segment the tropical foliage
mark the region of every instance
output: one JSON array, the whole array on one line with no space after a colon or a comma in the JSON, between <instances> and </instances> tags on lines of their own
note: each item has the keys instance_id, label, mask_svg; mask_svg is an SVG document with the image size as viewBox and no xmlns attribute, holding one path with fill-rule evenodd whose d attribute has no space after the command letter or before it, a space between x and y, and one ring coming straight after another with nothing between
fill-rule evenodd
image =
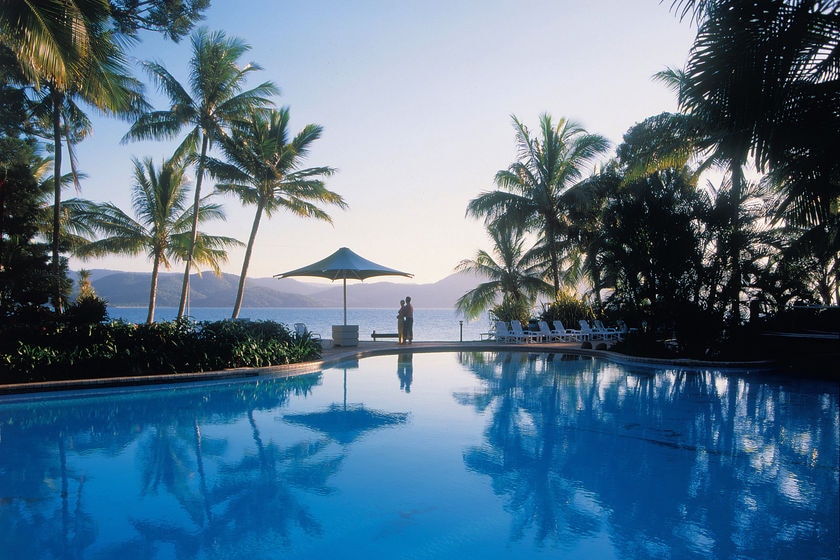
<instances>
[{"instance_id":1,"label":"tropical foliage","mask_svg":"<svg viewBox=\"0 0 840 560\"><path fill-rule=\"evenodd\" d=\"M272 82L264 82L253 89L245 89L246 81L250 74L262 68L253 63L240 66L239 59L251 48L239 38L228 37L224 32L199 29L192 37L193 54L189 64L189 88L184 87L162 64L155 62L143 63L146 70L172 102L167 110L145 112L137 119L125 136L125 140L158 139L174 138L184 128L190 129L176 151L176 157L194 156L196 160L196 179L194 197L194 207L199 205L208 151L214 142L226 136L228 128L244 120L256 109L271 105L269 97L279 92ZM183 316L189 289L189 277L194 258L198 232L198 215L194 214L178 313L179 318Z\"/></svg>"},{"instance_id":2,"label":"tropical foliage","mask_svg":"<svg viewBox=\"0 0 840 560\"><path fill-rule=\"evenodd\" d=\"M657 78L674 88L681 112L654 115L628 130L613 159L604 162L608 141L570 120L541 115L534 131L513 116L517 152L512 163L495 174L494 187L469 201L465 214L484 221L493 247L457 267L484 277L457 305L470 318L486 310L499 319L526 318L543 296L546 314L590 313L647 322L652 332L696 338L699 324L712 340L764 314L782 314L795 303L840 304L840 119L840 7L836 0L674 0L671 11L697 25L696 38L684 68L663 70ZM0 1L0 306L4 317L43 319L49 299L60 314L69 294L68 255L147 254L154 272L180 259L186 264L178 316L184 314L191 268L204 264L217 271L234 239L200 234L199 221L222 214L201 189L210 171L220 191L234 194L255 210L232 315L238 317L260 221L282 209L298 216L331 222L325 206L347 207L343 197L325 187L332 167L303 168L310 146L323 134L319 125L308 125L292 137L288 109L273 108L277 87L268 80L250 89L248 82L259 65L240 63L250 47L240 39L203 28L193 33L187 81L178 81L161 62L146 61L142 66L170 103L154 111L144 101L143 84L130 73L127 50L138 42L140 30L153 30L175 41L188 35L210 0L48 0L33 2ZM174 158L159 168L135 158L134 219L114 205L62 199L62 189L83 182L74 148L92 133L89 109L134 120L124 140L177 139L184 131ZM104 317L104 301L83 297L90 312L74 311L75 317ZM195 166L193 207L186 202L185 165ZM55 351L32 348L20 354L51 356ZM153 321L155 288L152 282L148 320Z\"/></svg>"},{"instance_id":3,"label":"tropical foliage","mask_svg":"<svg viewBox=\"0 0 840 560\"><path fill-rule=\"evenodd\" d=\"M588 133L577 123L562 118L555 126L550 115L545 114L540 117L540 137L535 137L525 125L514 116L513 120L519 157L509 168L498 172L495 179L497 190L482 193L468 204L467 215L484 219L489 224L498 224L509 230L518 228L538 234L548 265L555 292L559 291L562 282L561 267L564 252L569 250L569 231L571 224L566 210L576 202L578 193L576 188L583 178L584 167L608 149L608 141L602 136Z\"/></svg>"},{"instance_id":4,"label":"tropical foliage","mask_svg":"<svg viewBox=\"0 0 840 560\"><path fill-rule=\"evenodd\" d=\"M286 364L317 358L320 354L320 344L310 338L303 338L293 333L284 325L269 321L251 322L209 322L197 323L187 320L142 325L120 322L103 324L67 325L45 328L3 326L0 347L0 384L62 379L199 372L238 367L260 367Z\"/></svg>"},{"instance_id":5,"label":"tropical foliage","mask_svg":"<svg viewBox=\"0 0 840 560\"><path fill-rule=\"evenodd\" d=\"M135 159L132 204L136 220L111 203L98 204L77 200L72 209L73 220L104 236L78 249L76 255L82 258L96 257L108 254L146 255L153 262L147 321L153 323L159 270L162 265L168 270L174 260L185 261L188 257L191 236L190 229L193 223L225 218L221 207L204 199L199 200L198 211L187 205L187 181L184 167L177 159L164 162L159 171L150 158L142 162ZM210 235L198 232L194 257L197 263L211 268L217 275L221 275L221 266L227 259L226 249L241 244L235 240L227 237Z\"/></svg>"},{"instance_id":6,"label":"tropical foliage","mask_svg":"<svg viewBox=\"0 0 840 560\"><path fill-rule=\"evenodd\" d=\"M739 327L748 315L753 323L765 315L782 314L794 303L840 304L840 167L830 148L840 144L840 8L835 1L795 1L679 0L671 6L680 17L691 17L699 29L685 68L664 70L656 77L675 88L681 112L655 115L629 129L615 156L590 177L575 173L570 181L555 180L557 170L568 168L551 162L575 162L574 158L550 147L563 144L562 126L553 127L548 116L542 116L539 141L516 119L519 161L496 175L497 190L482 193L468 204L467 215L484 219L489 228L505 222L538 237L544 279L554 282L558 302L546 302L545 310L567 306L559 285L589 301L595 312L648 324L650 333L679 338L683 350L691 339L704 341L691 351L708 356L709 347L737 333L722 326ZM593 139L584 162L602 153Z\"/></svg>"},{"instance_id":7,"label":"tropical foliage","mask_svg":"<svg viewBox=\"0 0 840 560\"><path fill-rule=\"evenodd\" d=\"M218 192L235 194L244 205L255 205L255 212L240 275L236 299L233 307L232 318L237 318L241 309L248 269L262 216L269 218L282 209L298 217L316 219L332 223L330 216L320 205L333 205L343 209L348 206L340 195L327 189L322 178L331 176L335 170L329 167L300 168L311 146L322 135L322 127L312 124L305 126L294 138L290 137L289 124L290 112L288 108L278 110L254 111L246 121L233 125L231 134L220 139L221 147L228 161L210 159L206 166L219 181L216 186Z\"/></svg>"},{"instance_id":8,"label":"tropical foliage","mask_svg":"<svg viewBox=\"0 0 840 560\"><path fill-rule=\"evenodd\" d=\"M541 261L534 248L526 250L525 245L526 241L522 233L516 230L507 230L501 227L492 227L487 230L493 240L494 248L493 255L480 249L474 259L464 259L456 267L456 271L472 273L478 278L486 280L462 296L456 303L456 308L462 312L467 319L475 319L484 311L492 308L495 319L507 321L526 319L538 296L553 293L551 285L543 279L544 274Z\"/></svg>"}]
</instances>

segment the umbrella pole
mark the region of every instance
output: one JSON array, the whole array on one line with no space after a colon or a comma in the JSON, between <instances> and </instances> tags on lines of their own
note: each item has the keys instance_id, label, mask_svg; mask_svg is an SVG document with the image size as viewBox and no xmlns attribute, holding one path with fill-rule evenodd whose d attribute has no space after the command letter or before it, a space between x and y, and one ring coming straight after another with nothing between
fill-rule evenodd
<instances>
[{"instance_id":1,"label":"umbrella pole","mask_svg":"<svg viewBox=\"0 0 840 560\"><path fill-rule=\"evenodd\" d=\"M344 324L346 327L347 323L347 312L346 299L347 301L346 292L346 279L347 281L346 275L343 279L343 284L344 306Z\"/></svg>"}]
</instances>

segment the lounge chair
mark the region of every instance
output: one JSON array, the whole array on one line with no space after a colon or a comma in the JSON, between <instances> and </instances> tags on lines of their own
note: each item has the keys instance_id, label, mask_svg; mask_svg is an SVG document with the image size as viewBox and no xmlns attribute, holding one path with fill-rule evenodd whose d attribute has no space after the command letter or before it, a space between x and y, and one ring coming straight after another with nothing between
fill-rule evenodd
<instances>
[{"instance_id":1,"label":"lounge chair","mask_svg":"<svg viewBox=\"0 0 840 560\"><path fill-rule=\"evenodd\" d=\"M522 339L527 343L532 342L540 342L543 338L541 334L531 331L524 331L521 324L517 321L511 321L511 329L514 335L515 336Z\"/></svg>"},{"instance_id":2,"label":"lounge chair","mask_svg":"<svg viewBox=\"0 0 840 560\"><path fill-rule=\"evenodd\" d=\"M596 319L594 322L594 326L593 331L600 332L604 335L607 340L618 340L620 334L617 329L604 326L601 320Z\"/></svg>"},{"instance_id":3,"label":"lounge chair","mask_svg":"<svg viewBox=\"0 0 840 560\"><path fill-rule=\"evenodd\" d=\"M605 338L603 333L597 332L590 326L587 320L582 319L579 320L580 330L582 334L588 336L587 340L604 340Z\"/></svg>"},{"instance_id":4,"label":"lounge chair","mask_svg":"<svg viewBox=\"0 0 840 560\"><path fill-rule=\"evenodd\" d=\"M570 329L566 329L563 324L561 320L553 320L554 329L552 332L556 335L567 338L567 340L582 341L587 339L580 330Z\"/></svg>"},{"instance_id":5,"label":"lounge chair","mask_svg":"<svg viewBox=\"0 0 840 560\"><path fill-rule=\"evenodd\" d=\"M544 340L549 342L554 341L569 341L570 339L569 335L556 333L552 331L546 321L538 321L539 328L539 332L543 339Z\"/></svg>"},{"instance_id":6,"label":"lounge chair","mask_svg":"<svg viewBox=\"0 0 840 560\"><path fill-rule=\"evenodd\" d=\"M309 331L304 323L295 323L294 326L296 334L300 337L304 336L308 333L311 339L321 341L322 339L320 334Z\"/></svg>"},{"instance_id":7,"label":"lounge chair","mask_svg":"<svg viewBox=\"0 0 840 560\"><path fill-rule=\"evenodd\" d=\"M509 329L507 323L503 321L496 321L495 334L495 340L498 342L502 342L506 343L511 342L516 342L516 338L513 333Z\"/></svg>"}]
</instances>

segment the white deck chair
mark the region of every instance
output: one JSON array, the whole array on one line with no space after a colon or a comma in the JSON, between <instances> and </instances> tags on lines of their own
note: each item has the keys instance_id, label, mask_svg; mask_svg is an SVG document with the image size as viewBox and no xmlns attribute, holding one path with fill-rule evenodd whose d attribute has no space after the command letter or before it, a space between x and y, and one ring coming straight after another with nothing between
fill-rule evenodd
<instances>
[{"instance_id":1,"label":"white deck chair","mask_svg":"<svg viewBox=\"0 0 840 560\"><path fill-rule=\"evenodd\" d=\"M524 331L521 324L517 321L511 321L511 329L515 337L523 339L525 343L534 342L540 342L542 339L542 335L535 333L531 331Z\"/></svg>"},{"instance_id":2,"label":"white deck chair","mask_svg":"<svg viewBox=\"0 0 840 560\"><path fill-rule=\"evenodd\" d=\"M607 340L618 340L620 334L618 330L614 328L605 327L601 320L596 319L594 322L594 331L603 333Z\"/></svg>"},{"instance_id":3,"label":"white deck chair","mask_svg":"<svg viewBox=\"0 0 840 560\"><path fill-rule=\"evenodd\" d=\"M539 321L538 323L540 331L539 332L542 336L545 341L569 341L569 336L553 332L546 321Z\"/></svg>"},{"instance_id":4,"label":"white deck chair","mask_svg":"<svg viewBox=\"0 0 840 560\"><path fill-rule=\"evenodd\" d=\"M495 321L495 340L498 342L502 342L506 343L511 342L515 342L515 338L513 334L509 329L506 322L502 321Z\"/></svg>"},{"instance_id":5,"label":"white deck chair","mask_svg":"<svg viewBox=\"0 0 840 560\"><path fill-rule=\"evenodd\" d=\"M605 340L605 334L594 329L590 326L587 320L581 319L579 321L580 329L581 333L588 336L588 340Z\"/></svg>"},{"instance_id":6,"label":"white deck chair","mask_svg":"<svg viewBox=\"0 0 840 560\"><path fill-rule=\"evenodd\" d=\"M578 330L572 329L566 329L563 324L561 320L553 320L554 329L552 332L558 335L563 337L567 337L567 341L568 340L580 341L588 339Z\"/></svg>"}]
</instances>

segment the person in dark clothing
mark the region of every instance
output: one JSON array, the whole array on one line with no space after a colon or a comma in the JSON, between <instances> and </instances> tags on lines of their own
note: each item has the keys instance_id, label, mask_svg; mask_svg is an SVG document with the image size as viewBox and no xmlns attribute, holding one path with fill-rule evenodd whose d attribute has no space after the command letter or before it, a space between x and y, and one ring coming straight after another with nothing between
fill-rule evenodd
<instances>
[{"instance_id":1,"label":"person in dark clothing","mask_svg":"<svg viewBox=\"0 0 840 560\"><path fill-rule=\"evenodd\" d=\"M406 304L404 310L404 315L405 319L404 326L404 338L407 343L411 343L413 340L413 327L414 317L413 315L414 311L410 295L405 298Z\"/></svg>"}]
</instances>

